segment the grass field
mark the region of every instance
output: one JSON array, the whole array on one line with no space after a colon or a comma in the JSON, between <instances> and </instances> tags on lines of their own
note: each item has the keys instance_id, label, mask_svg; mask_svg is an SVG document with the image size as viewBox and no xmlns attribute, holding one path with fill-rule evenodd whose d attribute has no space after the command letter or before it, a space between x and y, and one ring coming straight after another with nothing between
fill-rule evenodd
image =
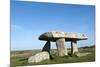
<instances>
[{"instance_id":1,"label":"grass field","mask_svg":"<svg viewBox=\"0 0 100 67\"><path fill-rule=\"evenodd\" d=\"M11 58L10 56L11 60L11 67L21 66L34 65L39 65L50 64L54 64L67 63L83 62L91 62L95 61L95 47L88 47L84 48L79 48L79 52L82 53L91 53L85 56L78 57L74 56L73 57L69 56L68 57L64 56L64 57L55 56L54 54L54 50L51 50L51 56L54 58L50 60L46 60L38 63L33 63L29 64L27 60L28 60L28 57L37 53L41 51L42 50L31 50L17 51L11 51ZM24 56L21 54L26 54ZM70 48L69 51L70 53Z\"/></svg>"}]
</instances>

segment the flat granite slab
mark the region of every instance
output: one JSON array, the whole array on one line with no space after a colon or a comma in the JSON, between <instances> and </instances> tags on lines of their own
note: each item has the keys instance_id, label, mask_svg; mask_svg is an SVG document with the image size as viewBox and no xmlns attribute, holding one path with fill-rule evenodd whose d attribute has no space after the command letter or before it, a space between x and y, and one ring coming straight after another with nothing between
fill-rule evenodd
<instances>
[{"instance_id":1,"label":"flat granite slab","mask_svg":"<svg viewBox=\"0 0 100 67\"><path fill-rule=\"evenodd\" d=\"M56 40L61 38L65 38L66 41L77 40L86 40L88 37L84 34L79 33L65 32L46 32L44 33L39 36L39 40L52 41L56 41Z\"/></svg>"}]
</instances>

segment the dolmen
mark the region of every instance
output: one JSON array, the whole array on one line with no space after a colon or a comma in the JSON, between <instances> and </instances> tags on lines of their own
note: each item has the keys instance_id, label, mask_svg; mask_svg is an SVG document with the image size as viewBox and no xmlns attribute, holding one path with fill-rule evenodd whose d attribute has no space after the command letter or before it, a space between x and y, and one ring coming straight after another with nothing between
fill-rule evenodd
<instances>
[{"instance_id":1,"label":"dolmen","mask_svg":"<svg viewBox=\"0 0 100 67\"><path fill-rule=\"evenodd\" d=\"M78 33L66 32L46 32L44 33L39 36L39 40L46 41L47 41L42 50L42 52L36 54L36 55L29 57L28 62L31 63L41 62L42 61L51 59L50 58L50 52L51 42L56 42L57 51L57 55L60 56L68 56L67 46L66 48L65 46L65 42L70 41L71 41L71 53L72 55L78 52L77 41L89 39L88 38L86 35Z\"/></svg>"},{"instance_id":2,"label":"dolmen","mask_svg":"<svg viewBox=\"0 0 100 67\"><path fill-rule=\"evenodd\" d=\"M51 47L50 42L56 42L57 51L57 55L60 56L67 56L68 54L67 47L65 47L65 42L70 41L71 41L71 54L77 53L78 52L77 41L89 39L88 38L85 34L78 33L66 32L47 32L43 33L41 36L40 34L39 40L47 41L42 50L43 51L51 52L50 51L50 45Z\"/></svg>"}]
</instances>

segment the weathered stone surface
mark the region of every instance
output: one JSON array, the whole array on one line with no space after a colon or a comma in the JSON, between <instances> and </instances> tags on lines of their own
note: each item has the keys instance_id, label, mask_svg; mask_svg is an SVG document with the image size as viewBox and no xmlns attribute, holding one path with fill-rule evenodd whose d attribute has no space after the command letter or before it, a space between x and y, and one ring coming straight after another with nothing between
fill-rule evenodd
<instances>
[{"instance_id":1,"label":"weathered stone surface","mask_svg":"<svg viewBox=\"0 0 100 67\"><path fill-rule=\"evenodd\" d=\"M66 32L45 32L47 33L42 33L44 34L40 35L39 40L44 40L48 41L46 40L52 41L56 41L56 39L63 38L65 38L66 41L69 41L74 39L77 40L84 40L88 38L86 35L78 33Z\"/></svg>"},{"instance_id":2,"label":"weathered stone surface","mask_svg":"<svg viewBox=\"0 0 100 67\"><path fill-rule=\"evenodd\" d=\"M43 51L45 51L50 52L50 48L51 44L50 46L50 41L47 41L42 50Z\"/></svg>"},{"instance_id":3,"label":"weathered stone surface","mask_svg":"<svg viewBox=\"0 0 100 67\"><path fill-rule=\"evenodd\" d=\"M77 53L78 51L77 42L78 41L74 40L72 41L71 42L71 54Z\"/></svg>"},{"instance_id":4,"label":"weathered stone surface","mask_svg":"<svg viewBox=\"0 0 100 67\"><path fill-rule=\"evenodd\" d=\"M56 44L58 52L58 56L67 56L68 54L67 55L67 50L65 46L65 39L61 38L63 39L58 39L56 42Z\"/></svg>"},{"instance_id":5,"label":"weathered stone surface","mask_svg":"<svg viewBox=\"0 0 100 67\"><path fill-rule=\"evenodd\" d=\"M51 59L50 58L49 53L45 51L41 52L36 54L36 55L29 57L28 62L29 63L41 62L42 61Z\"/></svg>"}]
</instances>

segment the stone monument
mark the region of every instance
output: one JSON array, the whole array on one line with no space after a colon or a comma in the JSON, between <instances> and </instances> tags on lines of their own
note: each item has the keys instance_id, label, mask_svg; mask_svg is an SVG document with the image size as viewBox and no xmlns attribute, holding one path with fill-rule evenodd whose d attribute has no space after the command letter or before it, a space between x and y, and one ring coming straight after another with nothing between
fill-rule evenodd
<instances>
[{"instance_id":1,"label":"stone monument","mask_svg":"<svg viewBox=\"0 0 100 67\"><path fill-rule=\"evenodd\" d=\"M66 48L65 46L65 42L70 41L71 41L71 55L72 55L78 52L77 41L84 40L86 40L88 37L86 35L78 33L64 32L47 32L43 33L43 34L39 36L39 40L47 41L42 50L42 52L38 53L33 56L29 57L28 62L31 63L36 62L40 62L45 60L49 60L50 58L50 49L51 45L50 42L56 42L57 51L57 55L60 56L68 56L67 46Z\"/></svg>"},{"instance_id":2,"label":"stone monument","mask_svg":"<svg viewBox=\"0 0 100 67\"><path fill-rule=\"evenodd\" d=\"M49 52L50 50L50 42L56 42L57 52L58 50L58 56L67 56L68 54L67 47L65 47L65 42L70 41L71 41L71 54L73 54L77 52L78 52L77 41L84 40L86 40L88 37L86 35L78 33L66 32L47 32L43 33L41 36L40 34L39 40L47 41L42 50L45 51Z\"/></svg>"}]
</instances>

